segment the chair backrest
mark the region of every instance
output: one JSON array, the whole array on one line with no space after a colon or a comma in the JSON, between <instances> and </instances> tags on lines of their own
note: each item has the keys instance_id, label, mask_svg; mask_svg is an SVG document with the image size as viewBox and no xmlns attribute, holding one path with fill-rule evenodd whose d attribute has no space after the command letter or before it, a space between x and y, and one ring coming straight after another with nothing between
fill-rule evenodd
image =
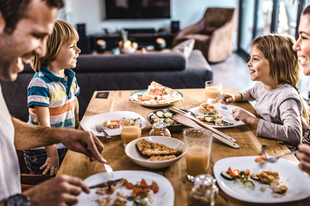
<instances>
[{"instance_id":1,"label":"chair backrest","mask_svg":"<svg viewBox=\"0 0 310 206\"><path fill-rule=\"evenodd\" d=\"M200 21L204 21L205 28L210 27L218 28L222 26L227 22L233 19L235 10L235 8L223 8L209 7L211 8L207 8L207 9L202 20Z\"/></svg>"}]
</instances>

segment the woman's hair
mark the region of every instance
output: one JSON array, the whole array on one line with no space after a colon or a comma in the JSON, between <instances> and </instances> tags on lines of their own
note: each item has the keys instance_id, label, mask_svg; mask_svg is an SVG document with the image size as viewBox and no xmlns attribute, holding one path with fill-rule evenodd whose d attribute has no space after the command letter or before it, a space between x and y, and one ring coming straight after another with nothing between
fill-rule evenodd
<instances>
[{"instance_id":1,"label":"woman's hair","mask_svg":"<svg viewBox=\"0 0 310 206\"><path fill-rule=\"evenodd\" d=\"M47 66L49 62L54 61L59 51L61 46L68 42L77 41L79 40L79 36L77 32L73 26L66 22L61 20L56 20L55 25L54 25L52 34L47 38L47 45L46 52L45 56L40 58L38 55L34 55L31 64L34 71L40 71L41 67L43 66Z\"/></svg>"},{"instance_id":2,"label":"woman's hair","mask_svg":"<svg viewBox=\"0 0 310 206\"><path fill-rule=\"evenodd\" d=\"M304 101L298 90L297 85L301 77L301 69L297 54L297 52L293 50L294 40L288 36L281 35L275 34L270 34L264 35L255 38L251 44L252 48L254 46L261 51L266 59L268 60L270 68L270 74L275 86L281 84L289 84L293 86L299 93L299 97L303 105L303 109L302 116L308 121L309 118L308 113L308 105Z\"/></svg>"},{"instance_id":3,"label":"woman's hair","mask_svg":"<svg viewBox=\"0 0 310 206\"><path fill-rule=\"evenodd\" d=\"M33 0L0 0L0 11L5 21L5 27L4 31L8 34L12 34L16 27L18 22L25 17L28 7ZM63 0L44 0L49 6L53 7L60 8L64 6Z\"/></svg>"}]
</instances>

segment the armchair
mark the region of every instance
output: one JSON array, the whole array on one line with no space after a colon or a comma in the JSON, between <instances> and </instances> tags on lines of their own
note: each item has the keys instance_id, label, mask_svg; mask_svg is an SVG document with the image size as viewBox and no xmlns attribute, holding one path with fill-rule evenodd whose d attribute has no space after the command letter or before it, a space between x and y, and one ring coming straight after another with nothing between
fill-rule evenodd
<instances>
[{"instance_id":1,"label":"armchair","mask_svg":"<svg viewBox=\"0 0 310 206\"><path fill-rule=\"evenodd\" d=\"M226 60L232 53L233 40L233 36L235 24L235 8L208 8L205 13L203 18L197 23L193 25L187 27L179 31L173 41L172 46L174 46L186 40L193 38L195 41L194 49L198 49L201 50L207 61L211 63L215 63L220 62Z\"/></svg>"}]
</instances>

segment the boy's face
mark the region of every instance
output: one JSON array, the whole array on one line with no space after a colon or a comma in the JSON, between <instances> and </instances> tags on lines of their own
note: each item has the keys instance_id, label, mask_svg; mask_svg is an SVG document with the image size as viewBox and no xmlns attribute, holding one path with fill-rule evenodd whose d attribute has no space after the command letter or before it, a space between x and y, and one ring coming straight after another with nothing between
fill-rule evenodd
<instances>
[{"instance_id":1,"label":"boy's face","mask_svg":"<svg viewBox=\"0 0 310 206\"><path fill-rule=\"evenodd\" d=\"M310 75L310 14L306 14L301 16L299 27L299 37L293 47L294 50L297 51L299 59L300 59L301 65L303 69L303 73L306 75Z\"/></svg>"},{"instance_id":2,"label":"boy's face","mask_svg":"<svg viewBox=\"0 0 310 206\"><path fill-rule=\"evenodd\" d=\"M81 51L77 46L77 41L71 41L73 42L68 42L61 46L55 60L53 63L55 66L56 64L59 69L74 68L76 67L77 59L78 56Z\"/></svg>"},{"instance_id":3,"label":"boy's face","mask_svg":"<svg viewBox=\"0 0 310 206\"><path fill-rule=\"evenodd\" d=\"M29 5L26 12L26 16L19 21L16 28L12 34L8 34L4 32L5 22L0 12L0 79L8 81L13 81L17 78L17 74L23 70L22 60L28 64L35 53L41 56L45 55L46 49L46 40L48 35L51 34L53 27L57 14L57 8L53 7L49 7L44 1L38 0L32 0Z\"/></svg>"}]
</instances>

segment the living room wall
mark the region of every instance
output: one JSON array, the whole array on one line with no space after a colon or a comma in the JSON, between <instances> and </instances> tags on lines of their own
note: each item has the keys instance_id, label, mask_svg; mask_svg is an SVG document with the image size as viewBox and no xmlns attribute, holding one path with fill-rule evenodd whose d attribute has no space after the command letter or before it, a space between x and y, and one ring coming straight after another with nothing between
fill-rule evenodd
<instances>
[{"instance_id":1,"label":"living room wall","mask_svg":"<svg viewBox=\"0 0 310 206\"><path fill-rule=\"evenodd\" d=\"M180 27L181 29L199 21L202 17L207 7L233 7L238 9L238 4L239 0L171 0L171 19L163 20L104 20L103 17L104 16L103 12L103 0L65 0L65 8L59 12L59 18L67 21L74 26L80 23L86 23L86 34L91 35L95 34L102 33L104 28L111 32L111 33L121 29L122 28L155 28L156 32L160 28L162 28L169 32L170 30L170 21L175 20L180 21ZM237 27L237 20L236 22L236 29Z\"/></svg>"}]
</instances>

